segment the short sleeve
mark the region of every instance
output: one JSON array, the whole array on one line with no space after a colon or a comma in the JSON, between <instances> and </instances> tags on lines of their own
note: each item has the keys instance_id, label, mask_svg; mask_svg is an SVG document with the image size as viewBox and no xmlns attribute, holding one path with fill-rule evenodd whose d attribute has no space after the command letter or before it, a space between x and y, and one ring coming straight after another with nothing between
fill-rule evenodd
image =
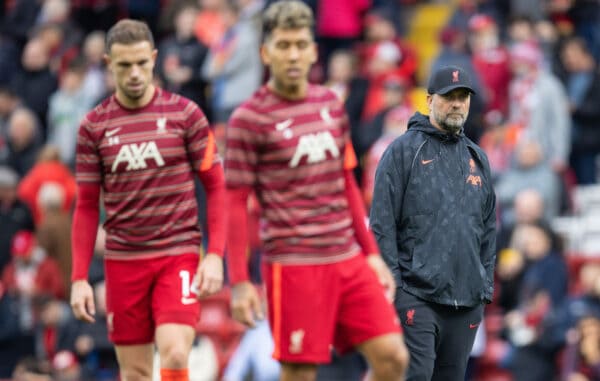
<instances>
[{"instance_id":1,"label":"short sleeve","mask_svg":"<svg viewBox=\"0 0 600 381\"><path fill-rule=\"evenodd\" d=\"M78 132L76 148L76 181L80 184L100 184L102 177L102 165L97 143L91 130L91 123L86 116L81 123Z\"/></svg>"},{"instance_id":2,"label":"short sleeve","mask_svg":"<svg viewBox=\"0 0 600 381\"><path fill-rule=\"evenodd\" d=\"M256 182L256 169L258 162L258 147L259 135L256 123L252 123L250 117L244 108L239 108L232 116L229 121L226 134L225 169L226 182L228 187L253 187Z\"/></svg>"}]
</instances>

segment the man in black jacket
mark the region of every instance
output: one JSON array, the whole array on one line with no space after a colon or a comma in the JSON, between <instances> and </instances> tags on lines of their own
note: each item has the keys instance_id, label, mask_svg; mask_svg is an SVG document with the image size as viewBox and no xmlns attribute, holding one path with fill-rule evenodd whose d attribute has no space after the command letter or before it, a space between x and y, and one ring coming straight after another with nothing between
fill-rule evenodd
<instances>
[{"instance_id":1,"label":"man in black jacket","mask_svg":"<svg viewBox=\"0 0 600 381\"><path fill-rule=\"evenodd\" d=\"M445 67L435 72L429 82L427 100L430 116L417 113L411 118L407 132L392 143L383 156L377 170L370 221L384 259L394 274L398 289L396 295L395 306L404 329L405 339L411 358L406 381L428 380L464 380L465 369L477 328L482 321L484 304L491 301L493 290L493 277L495 257L495 199L488 160L483 151L464 135L463 127L468 115L472 89L468 74L458 67Z\"/></svg>"}]
</instances>

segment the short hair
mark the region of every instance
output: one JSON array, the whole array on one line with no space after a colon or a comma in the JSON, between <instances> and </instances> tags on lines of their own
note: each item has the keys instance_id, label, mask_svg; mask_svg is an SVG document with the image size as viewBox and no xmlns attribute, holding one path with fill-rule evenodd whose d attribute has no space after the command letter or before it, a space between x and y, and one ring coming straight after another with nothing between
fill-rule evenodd
<instances>
[{"instance_id":1,"label":"short hair","mask_svg":"<svg viewBox=\"0 0 600 381\"><path fill-rule=\"evenodd\" d=\"M311 8L304 3L298 0L282 0L271 4L265 11L263 15L263 26L262 28L263 40L269 39L274 29L278 28L287 29L292 29L309 28L312 34L314 23L314 17Z\"/></svg>"},{"instance_id":2,"label":"short hair","mask_svg":"<svg viewBox=\"0 0 600 381\"><path fill-rule=\"evenodd\" d=\"M109 29L106 38L106 53L110 53L112 45L116 43L127 45L139 42L148 41L153 49L155 45L153 37L149 27L145 22L137 20L127 19L122 19Z\"/></svg>"}]
</instances>

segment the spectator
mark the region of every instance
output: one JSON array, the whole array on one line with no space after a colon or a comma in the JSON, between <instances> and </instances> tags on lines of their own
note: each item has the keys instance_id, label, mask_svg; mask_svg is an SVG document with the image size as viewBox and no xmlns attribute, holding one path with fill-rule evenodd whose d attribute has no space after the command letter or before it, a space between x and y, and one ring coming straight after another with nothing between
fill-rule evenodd
<instances>
[{"instance_id":1,"label":"spectator","mask_svg":"<svg viewBox=\"0 0 600 381\"><path fill-rule=\"evenodd\" d=\"M407 131L409 118L414 114L414 110L405 104L398 104L385 112L382 122L383 126L381 135L369 149L365 161L362 182L362 189L364 200L368 211L370 209L373 193L376 169L383 154L389 145L399 136ZM379 119L377 116L375 120Z\"/></svg>"},{"instance_id":2,"label":"spectator","mask_svg":"<svg viewBox=\"0 0 600 381\"><path fill-rule=\"evenodd\" d=\"M221 8L221 17L226 29L222 39L215 45L211 47L209 54L203 65L202 72L204 77L211 82L213 103L214 119L215 123L226 123L234 109L251 95L260 85L262 81L262 66L259 54L259 36L252 23L247 21L239 22L239 13L240 9L235 0L225 0Z\"/></svg>"},{"instance_id":3,"label":"spectator","mask_svg":"<svg viewBox=\"0 0 600 381\"><path fill-rule=\"evenodd\" d=\"M84 82L86 67L85 63L83 59L74 59L69 65L61 77L59 88L50 96L48 109L47 132L48 142L56 147L60 150L60 159L71 168L74 168L75 162L75 152L77 133L80 122L88 111L93 107L95 99L90 94L85 92Z\"/></svg>"},{"instance_id":4,"label":"spectator","mask_svg":"<svg viewBox=\"0 0 600 381\"><path fill-rule=\"evenodd\" d=\"M5 266L10 260L10 249L13 238L17 232L22 230L33 231L34 225L32 215L26 204L17 197L18 174L7 166L0 166L0 272L2 272Z\"/></svg>"},{"instance_id":5,"label":"spectator","mask_svg":"<svg viewBox=\"0 0 600 381\"><path fill-rule=\"evenodd\" d=\"M186 3L176 11L174 19L174 33L162 42L158 48L159 53L157 66L159 75L167 90L175 92L196 102L203 110L207 111L207 83L203 80L201 70L208 52L207 46L201 43L194 35L194 24L198 11L197 7L191 3Z\"/></svg>"},{"instance_id":6,"label":"spectator","mask_svg":"<svg viewBox=\"0 0 600 381\"><path fill-rule=\"evenodd\" d=\"M579 285L576 295L570 298L552 317L552 321L555 332L553 338L562 344L567 344L562 358L563 364L562 374L564 380L571 381L595 380L600 377L599 358L592 358L600 343L597 332L590 332L591 324L595 325L600 317L600 264L593 262L583 264L579 272Z\"/></svg>"},{"instance_id":7,"label":"spectator","mask_svg":"<svg viewBox=\"0 0 600 381\"><path fill-rule=\"evenodd\" d=\"M358 47L359 56L363 65L361 72L369 79L369 87L366 97L362 117L363 121L368 121L384 108L383 104L383 83L388 76L396 76L403 79L408 87L412 87L415 82L415 76L418 63L416 55L412 47L401 39L397 34L393 24L389 19L373 11L367 17L365 33L366 38L364 44Z\"/></svg>"},{"instance_id":8,"label":"spectator","mask_svg":"<svg viewBox=\"0 0 600 381\"><path fill-rule=\"evenodd\" d=\"M34 165L42 145L42 139L41 132L36 115L29 108L19 108L12 113L8 121L8 125L7 156L4 162L14 169L20 176L24 176Z\"/></svg>"},{"instance_id":9,"label":"spectator","mask_svg":"<svg viewBox=\"0 0 600 381\"><path fill-rule=\"evenodd\" d=\"M35 25L39 15L42 4L42 2L35 0L17 0L14 4L13 8L9 11L4 19L2 32L14 39L20 47L25 46L31 30Z\"/></svg>"},{"instance_id":10,"label":"spectator","mask_svg":"<svg viewBox=\"0 0 600 381\"><path fill-rule=\"evenodd\" d=\"M94 104L100 101L107 91L105 80L104 51L104 46L105 32L97 30L92 32L86 36L83 45L82 55L86 65L82 88L82 92L90 99L92 99Z\"/></svg>"},{"instance_id":11,"label":"spectator","mask_svg":"<svg viewBox=\"0 0 600 381\"><path fill-rule=\"evenodd\" d=\"M63 278L63 283L66 285L70 284L71 264L71 218L70 211L65 211L63 207L65 198L65 193L63 188L56 183L50 182L46 182L41 187L38 193L37 205L43 217L42 222L38 225L36 234L40 245L45 251L49 257L56 260ZM69 295L65 295L67 301Z\"/></svg>"},{"instance_id":12,"label":"spectator","mask_svg":"<svg viewBox=\"0 0 600 381\"><path fill-rule=\"evenodd\" d=\"M78 27L82 29L83 33L87 35L94 31L102 30L103 31L107 30L116 22L119 15L124 13L123 2L117 1L95 0L74 0L72 3L72 17Z\"/></svg>"},{"instance_id":13,"label":"spectator","mask_svg":"<svg viewBox=\"0 0 600 381\"><path fill-rule=\"evenodd\" d=\"M194 29L197 39L206 46L211 47L216 46L222 39L226 29L224 20L220 11L221 6L224 0L199 0L200 10L197 16Z\"/></svg>"},{"instance_id":14,"label":"spectator","mask_svg":"<svg viewBox=\"0 0 600 381\"><path fill-rule=\"evenodd\" d=\"M549 331L547 325L543 324L545 316L550 313L552 309L561 305L567 294L568 279L566 262L562 256L556 235L547 224L539 222L532 224L520 226L516 242L516 249L522 253L527 264L523 276L520 299L518 308L506 314L505 319L510 341L514 349L507 364L516 381L535 380L550 380L556 369L554 358L559 348L552 342L548 343L544 340Z\"/></svg>"},{"instance_id":15,"label":"spectator","mask_svg":"<svg viewBox=\"0 0 600 381\"><path fill-rule=\"evenodd\" d=\"M505 47L501 44L498 26L496 22L492 17L482 14L476 14L469 19L468 25L468 29L469 36L468 41L472 56L473 65L479 78L482 88L481 96L483 100L485 113L495 112L499 113L504 119L508 114L508 87L511 75L509 67L509 57L508 52Z\"/></svg>"},{"instance_id":16,"label":"spectator","mask_svg":"<svg viewBox=\"0 0 600 381\"><path fill-rule=\"evenodd\" d=\"M328 64L327 77L325 82L325 86L329 87L344 103L351 128L351 137L355 137L361 125L361 120L367 91L369 84L367 79L358 72L359 65L358 61L358 57L352 50L338 50L331 54Z\"/></svg>"},{"instance_id":17,"label":"spectator","mask_svg":"<svg viewBox=\"0 0 600 381\"><path fill-rule=\"evenodd\" d=\"M408 85L403 78L393 75L388 75L381 83L382 88L380 110L369 120L362 125L360 129L354 129L352 139L356 154L360 158L367 153L373 144L382 136L387 115L393 109L399 107L414 111L408 99Z\"/></svg>"},{"instance_id":18,"label":"spectator","mask_svg":"<svg viewBox=\"0 0 600 381\"><path fill-rule=\"evenodd\" d=\"M76 336L76 331L73 329L76 325L76 321L71 313L68 304L63 300L51 297L45 296L36 298L35 302L36 318L35 334L36 344L36 354L39 359L43 361L53 362L56 356L62 351L74 348Z\"/></svg>"},{"instance_id":19,"label":"spectator","mask_svg":"<svg viewBox=\"0 0 600 381\"><path fill-rule=\"evenodd\" d=\"M65 297L65 285L57 263L54 259L48 257L44 251L39 245L33 233L28 231L20 231L14 236L11 248L12 259L3 271L2 282L7 291L16 295L29 303L34 299L46 297L60 299ZM32 310L23 312L21 324L24 329L31 329L33 325L33 319Z\"/></svg>"},{"instance_id":20,"label":"spectator","mask_svg":"<svg viewBox=\"0 0 600 381\"><path fill-rule=\"evenodd\" d=\"M55 146L47 145L41 150L36 163L23 179L19 185L18 192L20 198L29 205L32 211L36 225L42 223L45 217L42 209L39 204L41 189L46 184L53 184L59 188L62 194L60 198L60 209L65 212L70 212L74 202L76 190L76 185L74 177L70 171L60 159L58 150Z\"/></svg>"},{"instance_id":21,"label":"spectator","mask_svg":"<svg viewBox=\"0 0 600 381\"><path fill-rule=\"evenodd\" d=\"M600 379L600 316L596 313L583 317L578 321L572 338L566 350L565 356L567 360L563 372L566 376L565 380L570 381L591 381Z\"/></svg>"},{"instance_id":22,"label":"spectator","mask_svg":"<svg viewBox=\"0 0 600 381\"><path fill-rule=\"evenodd\" d=\"M11 85L15 92L22 100L24 104L34 112L40 122L45 123L47 119L48 99L58 86L57 76L50 71L50 54L49 47L45 45L41 39L31 39L25 46L21 59L22 68L13 78ZM43 136L45 136L45 128L43 128Z\"/></svg>"},{"instance_id":23,"label":"spectator","mask_svg":"<svg viewBox=\"0 0 600 381\"><path fill-rule=\"evenodd\" d=\"M495 186L498 204L501 214L502 223L511 223L514 219L514 212L512 206L516 196L519 192L528 189L536 189L542 196L545 208L544 217L547 221L550 221L559 214L561 199L561 186L560 179L550 166L548 162L544 161L543 153L540 145L535 141L524 138L518 144L516 148L513 166L500 176Z\"/></svg>"},{"instance_id":24,"label":"spectator","mask_svg":"<svg viewBox=\"0 0 600 381\"><path fill-rule=\"evenodd\" d=\"M557 174L562 174L567 167L571 141L571 125L568 108L568 102L564 88L557 78L542 67L542 55L539 49L535 44L527 43L520 43L513 46L510 53L511 61L511 67L514 77L510 83L510 122L522 126L523 130L522 135L532 141L538 142L541 146L544 160L548 163Z\"/></svg>"},{"instance_id":25,"label":"spectator","mask_svg":"<svg viewBox=\"0 0 600 381\"><path fill-rule=\"evenodd\" d=\"M566 40L561 47L560 54L561 62L565 72L563 79L568 97L572 128L572 137L570 162L579 184L592 184L597 182L596 170L597 172L596 159L600 151L600 114L600 75L596 61L587 47L583 39L574 37Z\"/></svg>"},{"instance_id":26,"label":"spectator","mask_svg":"<svg viewBox=\"0 0 600 381\"><path fill-rule=\"evenodd\" d=\"M371 0L349 0L341 2L334 0L323 0L318 2L318 8L316 14L316 32L319 37L320 59L325 63L329 61L329 57L335 50L342 49L352 49L354 44L360 36L362 31L362 17L364 13L370 6Z\"/></svg>"}]
</instances>

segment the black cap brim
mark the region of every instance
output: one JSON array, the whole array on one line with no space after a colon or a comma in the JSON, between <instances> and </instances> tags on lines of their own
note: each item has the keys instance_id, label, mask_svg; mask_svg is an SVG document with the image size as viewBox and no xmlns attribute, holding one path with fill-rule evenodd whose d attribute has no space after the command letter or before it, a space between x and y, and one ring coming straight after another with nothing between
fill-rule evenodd
<instances>
[{"instance_id":1,"label":"black cap brim","mask_svg":"<svg viewBox=\"0 0 600 381\"><path fill-rule=\"evenodd\" d=\"M447 86L435 92L435 94L442 95L448 94L450 92L456 89L463 88L463 89L467 89L470 93L475 94L477 93L470 87L463 84L456 84L458 85L453 85Z\"/></svg>"}]
</instances>

